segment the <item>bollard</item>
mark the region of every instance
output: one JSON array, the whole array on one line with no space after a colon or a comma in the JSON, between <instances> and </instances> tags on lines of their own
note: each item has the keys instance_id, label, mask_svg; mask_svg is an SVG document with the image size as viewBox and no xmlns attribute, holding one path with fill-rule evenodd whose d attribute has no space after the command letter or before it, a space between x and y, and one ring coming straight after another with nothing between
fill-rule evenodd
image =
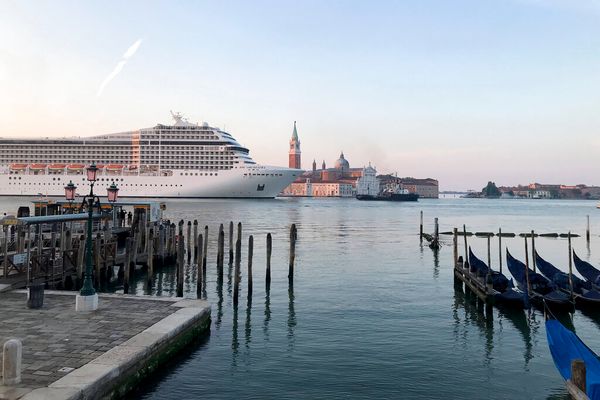
<instances>
[{"instance_id":1,"label":"bollard","mask_svg":"<svg viewBox=\"0 0 600 400\"><path fill-rule=\"evenodd\" d=\"M27 307L31 309L37 309L42 308L44 299L44 288L45 284L42 282L37 282L29 285L28 290L27 303Z\"/></svg>"},{"instance_id":2,"label":"bollard","mask_svg":"<svg viewBox=\"0 0 600 400\"><path fill-rule=\"evenodd\" d=\"M20 340L16 339L10 339L4 343L3 348L3 385L10 386L19 384L21 381L22 355L22 344Z\"/></svg>"},{"instance_id":3,"label":"bollard","mask_svg":"<svg viewBox=\"0 0 600 400\"><path fill-rule=\"evenodd\" d=\"M290 228L290 241L289 260L289 264L288 279L290 283L293 282L294 265L295 257L295 249L297 234L296 229L296 225L292 224Z\"/></svg>"},{"instance_id":4,"label":"bollard","mask_svg":"<svg viewBox=\"0 0 600 400\"><path fill-rule=\"evenodd\" d=\"M272 238L271 233L267 233L266 244L267 242L266 249L267 254L266 263L266 288L269 289L271 281L271 264L272 242Z\"/></svg>"},{"instance_id":5,"label":"bollard","mask_svg":"<svg viewBox=\"0 0 600 400\"><path fill-rule=\"evenodd\" d=\"M252 269L253 247L253 237L251 234L248 239L248 293L249 300L252 296L253 283L252 274Z\"/></svg>"},{"instance_id":6,"label":"bollard","mask_svg":"<svg viewBox=\"0 0 600 400\"><path fill-rule=\"evenodd\" d=\"M571 382L580 390L586 395L586 367L584 361L581 359L574 359L571 363Z\"/></svg>"}]
</instances>

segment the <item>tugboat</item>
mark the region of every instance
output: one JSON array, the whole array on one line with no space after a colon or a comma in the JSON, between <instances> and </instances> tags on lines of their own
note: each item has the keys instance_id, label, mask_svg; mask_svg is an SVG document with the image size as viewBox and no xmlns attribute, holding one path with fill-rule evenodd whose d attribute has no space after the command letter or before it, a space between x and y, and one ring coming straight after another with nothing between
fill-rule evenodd
<instances>
[{"instance_id":1,"label":"tugboat","mask_svg":"<svg viewBox=\"0 0 600 400\"><path fill-rule=\"evenodd\" d=\"M369 163L369 166L363 169L362 177L357 180L357 192L356 197L358 200L377 201L418 201L419 195L415 193L411 193L407 190L401 187L400 183L394 183L386 184L384 188L380 188L380 183L376 176L376 171Z\"/></svg>"}]
</instances>

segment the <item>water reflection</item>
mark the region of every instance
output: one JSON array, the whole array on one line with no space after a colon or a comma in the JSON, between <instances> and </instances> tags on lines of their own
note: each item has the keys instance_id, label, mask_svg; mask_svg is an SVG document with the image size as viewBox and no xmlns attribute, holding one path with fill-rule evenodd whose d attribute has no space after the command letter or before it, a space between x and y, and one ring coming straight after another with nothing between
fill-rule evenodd
<instances>
[{"instance_id":1,"label":"water reflection","mask_svg":"<svg viewBox=\"0 0 600 400\"><path fill-rule=\"evenodd\" d=\"M252 331L251 322L251 321L252 299L250 295L249 297L248 295L246 312L245 331L245 345L248 350L250 348L251 336L251 329Z\"/></svg>"},{"instance_id":2,"label":"water reflection","mask_svg":"<svg viewBox=\"0 0 600 400\"><path fill-rule=\"evenodd\" d=\"M233 312L232 335L232 346L231 344L232 352L232 366L237 366L237 359L239 346L238 331L238 310L237 306L233 306Z\"/></svg>"},{"instance_id":3,"label":"water reflection","mask_svg":"<svg viewBox=\"0 0 600 400\"><path fill-rule=\"evenodd\" d=\"M263 332L266 340L269 340L269 323L271 319L270 300L270 290L269 286L267 286L265 294L265 300L264 317Z\"/></svg>"},{"instance_id":4,"label":"water reflection","mask_svg":"<svg viewBox=\"0 0 600 400\"><path fill-rule=\"evenodd\" d=\"M493 309L484 309L484 303L473 293L467 289L463 292L462 285L455 284L453 311L455 340L458 342L460 331L463 330L463 335L460 339L463 346L467 346L466 328L466 323L472 323L478 328L485 341L485 359L486 365L490 365L492 358L492 352L494 348L494 340ZM464 315L462 320L461 320L459 311L462 307L464 311Z\"/></svg>"},{"instance_id":5,"label":"water reflection","mask_svg":"<svg viewBox=\"0 0 600 400\"><path fill-rule=\"evenodd\" d=\"M287 322L288 332L288 349L293 350L295 343L295 338L294 333L297 322L296 319L296 315L294 307L295 298L294 293L294 289L293 284L290 284L288 288L288 318Z\"/></svg>"},{"instance_id":6,"label":"water reflection","mask_svg":"<svg viewBox=\"0 0 600 400\"><path fill-rule=\"evenodd\" d=\"M433 257L434 267L433 274L433 278L436 279L439 277L439 268L440 264L439 253L439 249L435 249L434 251L433 249Z\"/></svg>"},{"instance_id":7,"label":"water reflection","mask_svg":"<svg viewBox=\"0 0 600 400\"><path fill-rule=\"evenodd\" d=\"M530 361L534 358L533 351L533 347L531 330L528 321L528 317L524 310L501 309L499 312L499 317L500 321L507 319L521 335L525 345L524 358L526 371ZM527 313L531 314L532 310L528 310Z\"/></svg>"},{"instance_id":8,"label":"water reflection","mask_svg":"<svg viewBox=\"0 0 600 400\"><path fill-rule=\"evenodd\" d=\"M223 303L224 299L223 292L223 278L218 276L217 281L217 289L216 287L217 295L217 316L215 324L216 329L219 330L221 326L222 322L223 312ZM204 293L206 293L206 283L205 286Z\"/></svg>"}]
</instances>

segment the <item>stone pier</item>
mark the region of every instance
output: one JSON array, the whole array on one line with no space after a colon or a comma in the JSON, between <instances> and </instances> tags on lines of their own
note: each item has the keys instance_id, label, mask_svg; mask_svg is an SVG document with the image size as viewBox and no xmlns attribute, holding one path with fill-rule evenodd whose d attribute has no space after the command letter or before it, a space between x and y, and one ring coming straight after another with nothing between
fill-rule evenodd
<instances>
[{"instance_id":1,"label":"stone pier","mask_svg":"<svg viewBox=\"0 0 600 400\"><path fill-rule=\"evenodd\" d=\"M27 309L25 291L0 292L0 345L13 338L22 341L21 383L13 386L0 386L0 399L92 399L123 396L162 364L185 346L208 333L210 329L210 306L206 301L169 298L100 294L99 309L91 312L75 312L75 292L46 291L43 309Z\"/></svg>"}]
</instances>

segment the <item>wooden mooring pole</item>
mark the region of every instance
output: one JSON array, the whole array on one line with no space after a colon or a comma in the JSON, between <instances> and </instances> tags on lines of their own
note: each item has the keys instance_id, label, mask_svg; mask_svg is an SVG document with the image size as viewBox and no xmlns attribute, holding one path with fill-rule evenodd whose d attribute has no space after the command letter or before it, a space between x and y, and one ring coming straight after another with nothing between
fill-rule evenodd
<instances>
[{"instance_id":1,"label":"wooden mooring pole","mask_svg":"<svg viewBox=\"0 0 600 400\"><path fill-rule=\"evenodd\" d=\"M192 225L191 221L188 221L187 224L187 249L186 247L187 253L187 255L188 263L191 259L191 242L192 238L191 234L192 230Z\"/></svg>"},{"instance_id":2,"label":"wooden mooring pole","mask_svg":"<svg viewBox=\"0 0 600 400\"><path fill-rule=\"evenodd\" d=\"M229 265L231 266L233 263L234 252L233 245L233 237L234 233L233 232L234 228L233 221L230 221L229 226L229 230L228 235L229 233Z\"/></svg>"},{"instance_id":3,"label":"wooden mooring pole","mask_svg":"<svg viewBox=\"0 0 600 400\"><path fill-rule=\"evenodd\" d=\"M569 282L570 294L572 300L573 298L573 287L572 266L572 254L571 237L571 233L569 230L568 235L568 257L569 277Z\"/></svg>"},{"instance_id":4,"label":"wooden mooring pole","mask_svg":"<svg viewBox=\"0 0 600 400\"><path fill-rule=\"evenodd\" d=\"M253 237L251 234L248 239L248 278L247 276L248 284L248 293L247 295L249 299L252 297L253 284L252 271L253 248Z\"/></svg>"},{"instance_id":5,"label":"wooden mooring pole","mask_svg":"<svg viewBox=\"0 0 600 400\"><path fill-rule=\"evenodd\" d=\"M499 237L499 271L502 275L502 235L501 228L499 228L498 239Z\"/></svg>"},{"instance_id":6,"label":"wooden mooring pole","mask_svg":"<svg viewBox=\"0 0 600 400\"><path fill-rule=\"evenodd\" d=\"M420 239L422 242L423 236L423 212L421 209L420 214L420 224L419 233Z\"/></svg>"},{"instance_id":7,"label":"wooden mooring pole","mask_svg":"<svg viewBox=\"0 0 600 400\"><path fill-rule=\"evenodd\" d=\"M464 244L465 258L464 262L468 262L469 259L468 254L468 249L467 236L466 225L463 224L463 230Z\"/></svg>"},{"instance_id":8,"label":"wooden mooring pole","mask_svg":"<svg viewBox=\"0 0 600 400\"><path fill-rule=\"evenodd\" d=\"M487 250L488 266L490 270L492 266L491 263L491 236L489 235L487 235Z\"/></svg>"},{"instance_id":9,"label":"wooden mooring pole","mask_svg":"<svg viewBox=\"0 0 600 400\"><path fill-rule=\"evenodd\" d=\"M208 225L205 225L204 232L204 243L202 264L202 268L206 269L207 263L208 242Z\"/></svg>"},{"instance_id":10,"label":"wooden mooring pole","mask_svg":"<svg viewBox=\"0 0 600 400\"><path fill-rule=\"evenodd\" d=\"M241 239L236 239L235 261L234 280L233 299L233 303L236 308L238 304L239 291L239 287L241 278L240 266L241 258Z\"/></svg>"},{"instance_id":11,"label":"wooden mooring pole","mask_svg":"<svg viewBox=\"0 0 600 400\"><path fill-rule=\"evenodd\" d=\"M572 384L584 394L586 394L586 369L585 362L581 359L574 359L571 363L571 380Z\"/></svg>"},{"instance_id":12,"label":"wooden mooring pole","mask_svg":"<svg viewBox=\"0 0 600 400\"><path fill-rule=\"evenodd\" d=\"M526 277L527 291L528 291L527 295L530 296L531 289L529 277L529 256L528 247L527 236L524 237L525 245L525 273Z\"/></svg>"},{"instance_id":13,"label":"wooden mooring pole","mask_svg":"<svg viewBox=\"0 0 600 400\"><path fill-rule=\"evenodd\" d=\"M193 224L193 230L194 250L194 256L195 258L198 252L198 223L197 219L194 219Z\"/></svg>"},{"instance_id":14,"label":"wooden mooring pole","mask_svg":"<svg viewBox=\"0 0 600 400\"><path fill-rule=\"evenodd\" d=\"M537 264L535 245L535 234L533 229L531 232L531 239L532 251L531 249L532 257L532 261L533 271L535 274L536 270L536 262Z\"/></svg>"},{"instance_id":15,"label":"wooden mooring pole","mask_svg":"<svg viewBox=\"0 0 600 400\"><path fill-rule=\"evenodd\" d=\"M134 239L131 237L127 237L126 241L125 258L123 269L124 277L123 276L124 282L123 286L124 288L124 294L128 294L129 292L131 275L132 271L131 263L133 262L131 258L134 244ZM80 245L81 247L81 242Z\"/></svg>"},{"instance_id":16,"label":"wooden mooring pole","mask_svg":"<svg viewBox=\"0 0 600 400\"><path fill-rule=\"evenodd\" d=\"M217 262L217 270L220 275L224 274L223 273L224 257L224 233L223 224L220 224L218 235L218 241Z\"/></svg>"},{"instance_id":17,"label":"wooden mooring pole","mask_svg":"<svg viewBox=\"0 0 600 400\"><path fill-rule=\"evenodd\" d=\"M147 275L146 286L148 290L152 288L154 272L154 254L155 250L154 229L150 227L149 234L148 252L147 257Z\"/></svg>"},{"instance_id":18,"label":"wooden mooring pole","mask_svg":"<svg viewBox=\"0 0 600 400\"><path fill-rule=\"evenodd\" d=\"M295 256L295 250L297 235L296 229L296 225L292 224L290 228L290 241L289 260L289 264L288 279L289 283L293 283L294 268Z\"/></svg>"},{"instance_id":19,"label":"wooden mooring pole","mask_svg":"<svg viewBox=\"0 0 600 400\"><path fill-rule=\"evenodd\" d=\"M268 289L270 288L271 278L271 264L272 242L272 238L271 233L268 233L266 239L266 288Z\"/></svg>"},{"instance_id":20,"label":"wooden mooring pole","mask_svg":"<svg viewBox=\"0 0 600 400\"><path fill-rule=\"evenodd\" d=\"M184 238L182 235L178 238L177 265L177 297L183 297L183 293L184 271L184 265L185 261L184 260Z\"/></svg>"},{"instance_id":21,"label":"wooden mooring pole","mask_svg":"<svg viewBox=\"0 0 600 400\"><path fill-rule=\"evenodd\" d=\"M456 268L458 264L458 229L454 227L453 232L453 255L454 267Z\"/></svg>"},{"instance_id":22,"label":"wooden mooring pole","mask_svg":"<svg viewBox=\"0 0 600 400\"><path fill-rule=\"evenodd\" d=\"M196 254L197 278L197 285L196 290L197 298L201 298L202 289L205 284L204 270L202 263L203 255L202 257L203 245L203 237L201 233L197 238L197 247L198 251Z\"/></svg>"},{"instance_id":23,"label":"wooden mooring pole","mask_svg":"<svg viewBox=\"0 0 600 400\"><path fill-rule=\"evenodd\" d=\"M591 216L587 215L587 219L586 236L586 241L589 242L590 242L590 217Z\"/></svg>"}]
</instances>

